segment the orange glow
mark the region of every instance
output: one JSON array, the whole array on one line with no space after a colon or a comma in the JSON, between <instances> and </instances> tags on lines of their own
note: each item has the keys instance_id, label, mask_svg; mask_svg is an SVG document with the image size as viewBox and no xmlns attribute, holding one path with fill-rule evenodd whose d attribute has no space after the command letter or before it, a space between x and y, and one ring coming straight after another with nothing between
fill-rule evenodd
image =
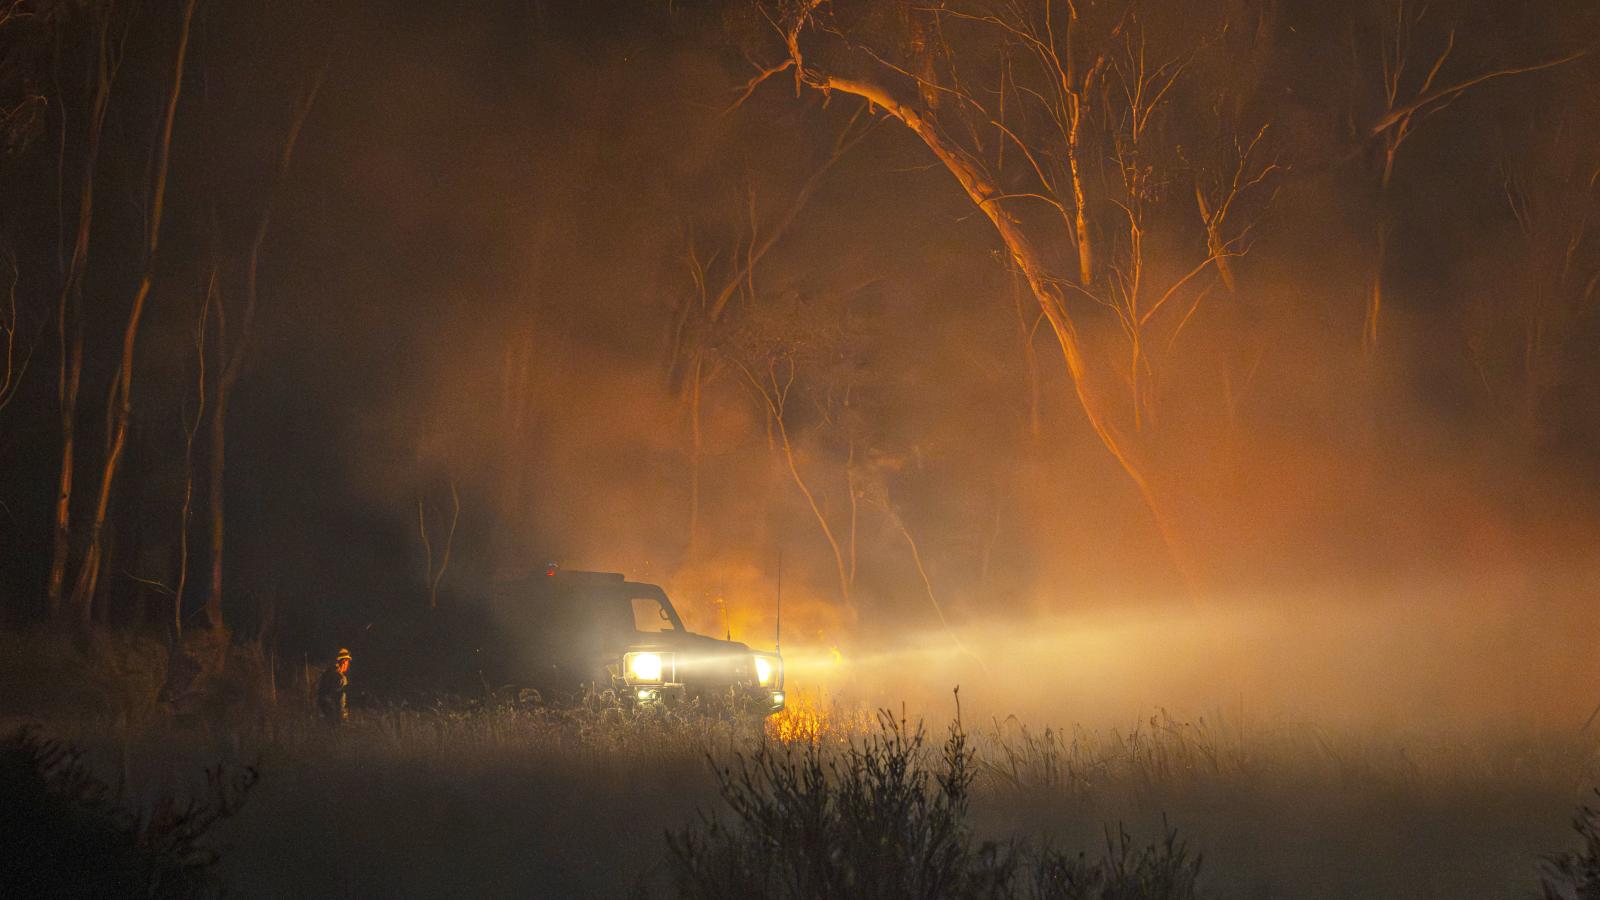
<instances>
[{"instance_id":1,"label":"orange glow","mask_svg":"<svg viewBox=\"0 0 1600 900\"><path fill-rule=\"evenodd\" d=\"M766 734L768 739L787 744L798 743L817 743L828 738L845 738L872 727L872 717L858 709L844 707L835 701L824 703L820 689L808 688L788 694L785 708L766 719Z\"/></svg>"}]
</instances>

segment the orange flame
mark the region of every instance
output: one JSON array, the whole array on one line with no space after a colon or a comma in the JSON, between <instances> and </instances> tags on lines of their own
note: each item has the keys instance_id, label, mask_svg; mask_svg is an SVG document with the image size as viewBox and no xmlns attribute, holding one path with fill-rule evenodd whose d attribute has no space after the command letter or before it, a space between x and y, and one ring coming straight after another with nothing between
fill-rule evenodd
<instances>
[{"instance_id":1,"label":"orange flame","mask_svg":"<svg viewBox=\"0 0 1600 900\"><path fill-rule=\"evenodd\" d=\"M829 738L845 738L871 727L872 717L856 709L841 707L836 701L824 704L819 693L807 690L789 694L784 709L766 719L766 735L771 740L787 744L798 743L818 743Z\"/></svg>"}]
</instances>

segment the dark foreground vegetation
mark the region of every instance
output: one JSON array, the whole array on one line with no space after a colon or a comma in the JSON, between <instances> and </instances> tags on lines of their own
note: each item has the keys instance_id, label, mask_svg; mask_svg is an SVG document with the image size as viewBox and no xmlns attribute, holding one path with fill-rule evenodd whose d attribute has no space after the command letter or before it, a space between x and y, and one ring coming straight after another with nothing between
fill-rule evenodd
<instances>
[{"instance_id":1,"label":"dark foreground vegetation","mask_svg":"<svg viewBox=\"0 0 1600 900\"><path fill-rule=\"evenodd\" d=\"M871 717L804 699L762 734L747 721L620 713L601 704L557 709L486 697L462 704L358 710L346 727L325 726L293 683L244 689L259 674L238 650L214 683L238 698L230 704L159 700L161 679L138 675L129 660L161 659L157 652L126 643L81 656L64 640L32 677L18 667L21 651L4 655L0 747L0 896L510 896L1190 898L1505 897L1590 898L1600 889L1600 816L1587 807L1576 816L1577 842L1562 821L1598 777L1594 741L1581 735L1399 734L1391 744L1286 721L1254 726L1157 714L1110 733L1025 727L1018 722L954 723L939 742L907 714ZM77 698L73 713L41 717L29 697Z\"/></svg>"},{"instance_id":2,"label":"dark foreground vegetation","mask_svg":"<svg viewBox=\"0 0 1600 900\"><path fill-rule=\"evenodd\" d=\"M831 751L814 741L797 748L767 742L718 770L722 796L733 817L731 825L713 816L668 837L679 896L709 898L918 897L1022 897L1057 900L1132 899L1181 900L1195 897L1200 863L1169 829L1160 844L1136 848L1125 829L1108 838L1107 856L1098 860L1018 843L974 845L967 816L979 764L958 718L935 761L925 755L925 730L881 712L876 730Z\"/></svg>"},{"instance_id":3,"label":"dark foreground vegetation","mask_svg":"<svg viewBox=\"0 0 1600 900\"><path fill-rule=\"evenodd\" d=\"M103 781L85 763L80 750L25 727L0 744L0 790L7 812L0 826L0 887L7 896L64 897L207 897L221 894L221 882L214 871L219 851L202 843L214 825L237 811L257 776L254 769L206 769L207 796L180 803L166 793L147 809L131 806L121 792Z\"/></svg>"}]
</instances>

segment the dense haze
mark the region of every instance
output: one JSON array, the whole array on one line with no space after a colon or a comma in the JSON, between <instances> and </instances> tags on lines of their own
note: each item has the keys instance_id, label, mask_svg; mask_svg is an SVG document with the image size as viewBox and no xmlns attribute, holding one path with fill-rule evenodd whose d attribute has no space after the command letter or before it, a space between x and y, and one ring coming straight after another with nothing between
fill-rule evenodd
<instances>
[{"instance_id":1,"label":"dense haze","mask_svg":"<svg viewBox=\"0 0 1600 900\"><path fill-rule=\"evenodd\" d=\"M1600 326L1593 307L1600 238L1586 231L1600 159L1600 58L1564 59L1600 36L1588 3L1458 2L1400 9L1410 31L1407 91L1435 65L1439 86L1494 76L1420 111L1382 191L1382 43L1395 4L1232 3L1211 32L1174 2L1137 5L1154 56L1176 46L1170 116L1152 142L1147 277L1171 285L1207 254L1190 197L1216 174L1208 123L1234 100L1244 142L1270 124L1260 151L1275 167L1239 206L1253 223L1224 280L1214 263L1172 298L1187 314L1152 337L1136 429L1110 399L1150 481L1145 496L1090 424L1039 301L953 174L902 121L842 90L825 94L786 71L745 87L785 52L771 25L742 4L514 2L454 6L369 2L300 11L202 5L176 117L169 208L135 360L131 439L112 499L110 552L94 604L98 621L159 626L176 577L186 416L195 411L194 325L214 258L236 340L252 228L271 195L253 338L227 417L225 621L296 656L360 642L367 624L429 602L419 505L436 564L460 502L439 603L466 602L493 573L557 562L663 582L694 629L770 647L780 575L791 687L939 704L957 681L983 710L1111 720L1155 707L1394 721L1424 713L1580 724L1600 692L1594 619L1600 527ZM15 136L4 162L3 250L16 261L17 393L0 415L0 603L16 623L46 615L52 493L59 474L58 232L75 228L94 8L26 2L0 29ZM107 430L106 398L138 272L145 191L180 12L158 3L129 13L128 53L110 107L82 316L87 324L72 565L77 566ZM886 4L840 4L835 23L901 78L921 58L927 79L988 98L1002 45L945 20L944 52L922 56L930 14ZM1102 397L1128 395L1117 318L1085 291L1067 291ZM1034 190L1009 139L923 97L1019 193ZM205 602L208 431L201 429L187 618ZM1362 340L1378 222L1386 222L1382 331ZM295 104L327 66L286 177L272 174ZM1114 197L1093 208L1110 281L1123 275ZM1084 163L1111 185L1120 124L1114 110ZM1063 285L1076 265L1067 240L1041 254ZM1051 209L1021 205L1017 221L1044 234ZM1108 71L1100 95L1113 111L1123 93ZM1210 86L1244 83L1230 100L1208 100ZM816 56L850 70L837 40ZM727 286L721 317L698 318Z\"/></svg>"}]
</instances>

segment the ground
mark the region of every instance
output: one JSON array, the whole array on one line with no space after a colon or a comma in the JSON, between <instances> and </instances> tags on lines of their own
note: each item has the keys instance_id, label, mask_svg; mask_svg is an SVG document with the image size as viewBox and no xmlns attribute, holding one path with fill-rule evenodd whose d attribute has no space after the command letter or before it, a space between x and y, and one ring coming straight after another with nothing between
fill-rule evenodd
<instances>
[{"instance_id":1,"label":"ground","mask_svg":"<svg viewBox=\"0 0 1600 900\"><path fill-rule=\"evenodd\" d=\"M665 834L721 808L711 760L726 764L758 738L737 723L629 719L601 712L561 713L507 709L360 714L348 728L331 728L289 712L243 725L157 722L137 730L77 726L71 730L98 768L127 775L132 801L147 803L162 792L198 791L205 764L256 765L262 777L242 810L211 835L223 852L219 870L232 893L249 897L620 896L670 890ZM971 819L980 838L1013 839L1097 853L1119 822L1141 842L1159 838L1164 818L1204 857L1201 886L1208 895L1250 898L1527 897L1538 884L1540 856L1573 845L1567 822L1595 774L1593 742L1574 735L1412 736L1409 746L1349 740L1308 725L1276 724L1239 732L1225 723L1155 714L1114 732L1035 730L1014 721L971 730L979 766ZM863 721L834 709L820 740L839 747Z\"/></svg>"}]
</instances>

